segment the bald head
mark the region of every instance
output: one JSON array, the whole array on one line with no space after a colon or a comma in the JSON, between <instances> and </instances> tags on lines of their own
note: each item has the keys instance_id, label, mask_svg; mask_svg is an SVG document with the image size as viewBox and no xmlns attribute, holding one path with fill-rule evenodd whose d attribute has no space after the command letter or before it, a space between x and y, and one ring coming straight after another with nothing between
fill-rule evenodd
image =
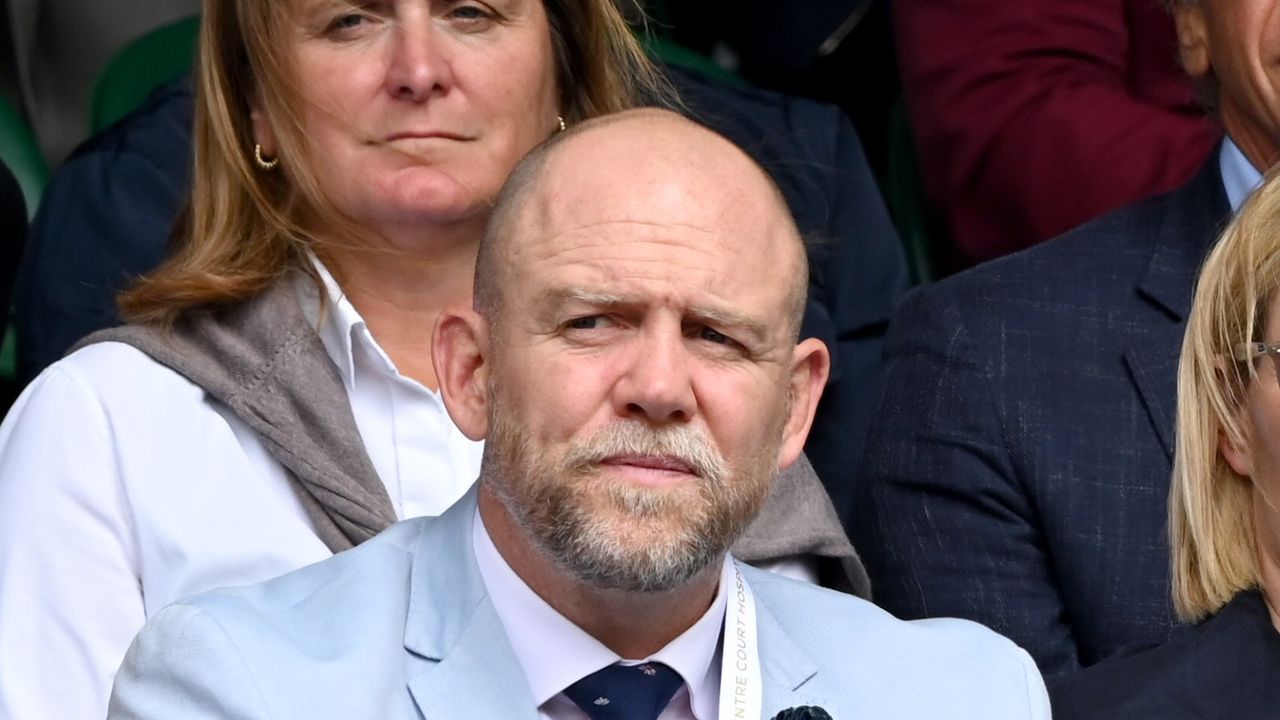
<instances>
[{"instance_id":1,"label":"bald head","mask_svg":"<svg viewBox=\"0 0 1280 720\"><path fill-rule=\"evenodd\" d=\"M676 114L658 109L639 109L602 117L575 126L538 147L522 160L503 187L479 252L475 289L477 310L494 320L512 272L518 272L523 246L560 227L592 222L591 213L602 223L623 222L660 228L665 225L695 228L711 242L734 242L734 251L744 259L770 269L767 280L785 296L785 323L794 337L798 330L807 288L808 270L803 244L781 193L761 167L727 139Z\"/></svg>"}]
</instances>

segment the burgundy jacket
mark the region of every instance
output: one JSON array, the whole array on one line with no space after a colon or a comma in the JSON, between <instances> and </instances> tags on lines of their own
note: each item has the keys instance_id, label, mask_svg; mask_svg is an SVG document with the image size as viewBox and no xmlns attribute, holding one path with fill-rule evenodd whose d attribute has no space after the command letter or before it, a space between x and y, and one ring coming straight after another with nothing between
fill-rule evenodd
<instances>
[{"instance_id":1,"label":"burgundy jacket","mask_svg":"<svg viewBox=\"0 0 1280 720\"><path fill-rule=\"evenodd\" d=\"M1003 255L1057 235L1116 207L1181 186L1192 176L1222 133L1197 105L1192 85L1178 64L1176 35L1171 17L1153 0L895 0L894 8L904 89L927 193L964 261L971 263Z\"/></svg>"}]
</instances>

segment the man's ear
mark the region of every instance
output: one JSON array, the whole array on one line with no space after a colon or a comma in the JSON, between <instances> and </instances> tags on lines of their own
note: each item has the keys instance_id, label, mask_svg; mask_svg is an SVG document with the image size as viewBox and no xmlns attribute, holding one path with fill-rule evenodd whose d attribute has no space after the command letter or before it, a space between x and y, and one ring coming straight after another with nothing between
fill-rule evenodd
<instances>
[{"instance_id":1,"label":"man's ear","mask_svg":"<svg viewBox=\"0 0 1280 720\"><path fill-rule=\"evenodd\" d=\"M816 338L808 338L795 345L789 379L790 407L779 452L778 465L779 469L785 468L797 460L802 452L819 401L830 373L830 354L824 343Z\"/></svg>"},{"instance_id":2,"label":"man's ear","mask_svg":"<svg viewBox=\"0 0 1280 720\"><path fill-rule=\"evenodd\" d=\"M1204 10L1202 2L1186 2L1175 0L1173 13L1177 34L1180 60L1184 69L1192 78L1199 79L1208 76L1212 69L1212 54Z\"/></svg>"},{"instance_id":3,"label":"man's ear","mask_svg":"<svg viewBox=\"0 0 1280 720\"><path fill-rule=\"evenodd\" d=\"M488 404L489 330L487 322L473 310L447 310L439 318L434 329L432 345L432 358L442 397L449 415L457 427L471 440L483 440L488 434Z\"/></svg>"}]
</instances>

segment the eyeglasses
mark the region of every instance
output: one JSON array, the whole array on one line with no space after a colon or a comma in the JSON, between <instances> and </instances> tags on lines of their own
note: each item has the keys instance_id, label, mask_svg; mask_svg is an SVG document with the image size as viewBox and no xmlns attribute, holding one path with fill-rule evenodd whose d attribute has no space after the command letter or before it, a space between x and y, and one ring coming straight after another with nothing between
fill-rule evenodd
<instances>
[{"instance_id":1,"label":"eyeglasses","mask_svg":"<svg viewBox=\"0 0 1280 720\"><path fill-rule=\"evenodd\" d=\"M1258 342L1238 343L1234 348L1234 356L1236 360L1243 362L1251 361L1263 355L1269 356L1274 363L1278 381L1280 381L1280 342L1270 344Z\"/></svg>"}]
</instances>

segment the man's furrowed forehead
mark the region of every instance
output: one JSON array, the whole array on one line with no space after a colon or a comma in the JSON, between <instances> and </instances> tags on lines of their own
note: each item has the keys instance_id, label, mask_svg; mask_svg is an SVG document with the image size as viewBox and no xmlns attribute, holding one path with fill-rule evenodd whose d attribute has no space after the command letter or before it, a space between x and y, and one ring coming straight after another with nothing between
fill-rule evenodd
<instances>
[{"instance_id":1,"label":"man's furrowed forehead","mask_svg":"<svg viewBox=\"0 0 1280 720\"><path fill-rule=\"evenodd\" d=\"M523 242L512 244L511 265L515 273L524 275L542 286L573 281L579 284L590 283L598 288L608 286L610 292L618 292L621 288L653 285L701 288L719 287L727 291L739 285L749 285L750 268L734 261L732 238L700 227L635 221L602 221L552 229L546 233L532 233Z\"/></svg>"},{"instance_id":2,"label":"man's furrowed forehead","mask_svg":"<svg viewBox=\"0 0 1280 720\"><path fill-rule=\"evenodd\" d=\"M689 287L718 287L726 293L750 291L777 272L795 265L789 261L786 241L762 236L768 233L782 234L786 231L766 224L742 226L708 222L703 218L691 218L687 221L647 219L651 213L604 213L598 207L578 212L551 207L545 209L556 217L531 217L520 241L511 244L509 258L512 271L548 278L569 272L579 277L617 281L669 283Z\"/></svg>"}]
</instances>

